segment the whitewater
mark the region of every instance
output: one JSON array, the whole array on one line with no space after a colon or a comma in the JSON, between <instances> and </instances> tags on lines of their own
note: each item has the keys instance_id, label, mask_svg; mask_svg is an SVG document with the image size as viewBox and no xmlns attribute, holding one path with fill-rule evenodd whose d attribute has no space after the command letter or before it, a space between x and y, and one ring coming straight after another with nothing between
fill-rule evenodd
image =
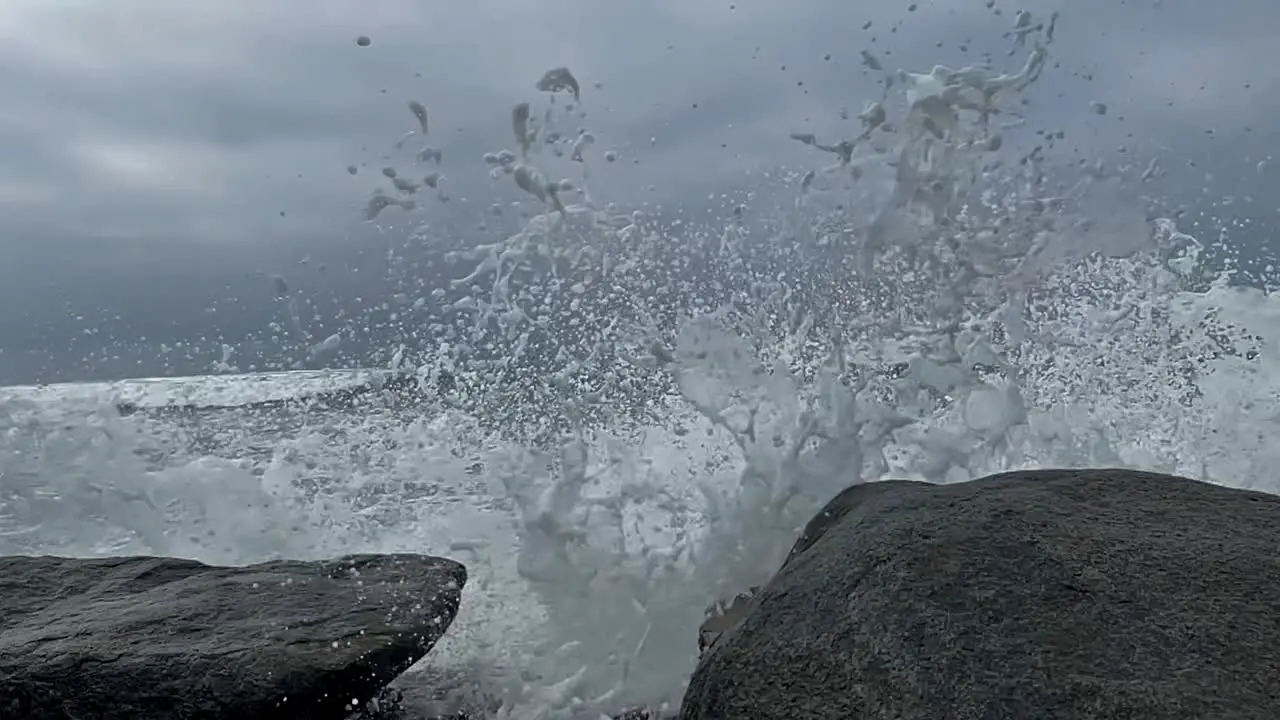
<instances>
[{"instance_id":1,"label":"whitewater","mask_svg":"<svg viewBox=\"0 0 1280 720\"><path fill-rule=\"evenodd\" d=\"M1123 466L1181 474L1231 486L1277 493L1280 306L1264 283L1236 283L1231 238L1192 238L1141 194L1149 168L1055 159L1053 138L1019 122L1020 103L1033 102L1051 51L1056 17L1011 17L1009 67L893 71L867 52L865 66L882 76L883 96L868 99L848 140L793 134L813 166L751 179L786 188L713 220L670 220L590 193L592 171L612 161L603 139L578 126L590 119L590 91L560 74L529 78L532 100L512 98L512 135L473 166L492 175L496 197L515 188L537 207L514 233L460 238L413 220L446 186L437 172L371 195L366 216L445 254L458 273L447 286L406 285L400 320L421 343L396 349L390 369L249 374L0 389L0 554L161 554L235 565L282 557L310 559L357 552L425 552L462 560L471 573L457 621L424 664L462 669L503 705L499 717L586 717L636 706L675 707L697 659L697 632L708 604L768 580L811 513L844 486L892 477L951 483L1018 468ZM402 141L407 163L420 176L441 158ZM418 380L414 397L381 387L391 376ZM363 392L340 408L316 400L353 387ZM416 100L405 117L430 131Z\"/></svg>"}]
</instances>

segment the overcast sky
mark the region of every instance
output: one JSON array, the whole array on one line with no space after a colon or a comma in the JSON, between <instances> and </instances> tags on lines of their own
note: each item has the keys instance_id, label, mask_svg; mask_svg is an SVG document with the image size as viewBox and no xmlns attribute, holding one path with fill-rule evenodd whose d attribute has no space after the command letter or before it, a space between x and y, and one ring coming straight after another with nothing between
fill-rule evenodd
<instances>
[{"instance_id":1,"label":"overcast sky","mask_svg":"<svg viewBox=\"0 0 1280 720\"><path fill-rule=\"evenodd\" d=\"M584 123L620 161L597 169L598 200L702 205L717 187L747 183L755 170L824 162L785 137L790 131L843 134L842 108L856 112L875 94L874 77L859 65L858 51L869 48L891 66L926 71L934 62L960 66L990 54L1015 69L1005 38L1017 9L1062 10L1051 70L1033 94L1035 114L1067 130L1082 154L1160 152L1185 194L1253 195L1234 205L1236 213L1275 217L1275 170L1257 169L1280 138L1280 64L1274 61L1280 6L1272 0L1026 0L1017 6L1004 0L899 0L859 3L844 0L650 0L626 3L577 0L219 0L4 0L0 13L0 383L157 371L152 366L86 366L80 356L105 336L157 343L216 336L236 338L264 326L279 313L267 275L277 274L339 306L386 290L380 258L399 223L448 222L471 228L491 203L518 199L509 179L494 184L480 155L511 145L509 111L516 101L545 102L533 85L545 69L566 64L583 84ZM407 151L382 159L415 123L407 101L420 100L430 111L429 143L442 149L448 207L427 199L411 220L395 207L383 214L390 228L363 223L362 208L387 163L419 177ZM1090 111L1093 100L1109 105L1105 117Z\"/></svg>"}]
</instances>

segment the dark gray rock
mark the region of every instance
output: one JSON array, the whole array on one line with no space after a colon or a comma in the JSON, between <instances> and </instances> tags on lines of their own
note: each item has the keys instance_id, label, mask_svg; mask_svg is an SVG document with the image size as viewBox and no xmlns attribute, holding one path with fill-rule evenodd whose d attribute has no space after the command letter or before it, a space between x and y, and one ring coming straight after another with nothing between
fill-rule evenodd
<instances>
[{"instance_id":1,"label":"dark gray rock","mask_svg":"<svg viewBox=\"0 0 1280 720\"><path fill-rule=\"evenodd\" d=\"M786 561L738 624L723 634L698 666L682 703L681 720L929 719L1038 720L1185 720L1189 718L1280 719L1280 498L1170 476L1119 470L1012 472L952 486L893 481L849 487L811 521Z\"/></svg>"},{"instance_id":2,"label":"dark gray rock","mask_svg":"<svg viewBox=\"0 0 1280 720\"><path fill-rule=\"evenodd\" d=\"M465 567L451 560L417 555L365 555L318 562L279 561L246 567L218 567L181 559L145 557L82 559L46 557L0 557L0 716L6 720L255 720L259 718L342 719L353 700L363 703L429 651L453 620L466 579Z\"/></svg>"}]
</instances>

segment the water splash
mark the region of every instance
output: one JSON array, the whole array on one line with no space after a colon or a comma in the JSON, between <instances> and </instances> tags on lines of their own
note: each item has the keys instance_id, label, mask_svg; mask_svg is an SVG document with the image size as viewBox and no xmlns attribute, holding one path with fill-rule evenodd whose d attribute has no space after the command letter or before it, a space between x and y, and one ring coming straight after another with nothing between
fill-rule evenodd
<instances>
[{"instance_id":1,"label":"water splash","mask_svg":"<svg viewBox=\"0 0 1280 720\"><path fill-rule=\"evenodd\" d=\"M1121 414L1138 382L1182 352L1165 306L1177 297L1195 263L1194 242L1163 221L1152 232L1132 208L1100 213L1094 200L1120 180L1097 173L1067 187L1050 187L1042 155L1032 152L1007 172L994 159L1004 146L997 118L1013 110L1044 69L1056 17L1038 24L1022 13L1015 37L1030 53L1015 73L936 66L931 71L886 73L886 94L861 113L862 132L836 144L792 136L837 157L837 163L803 178L796 222L761 243L737 220L713 236L683 228L677 249L639 219L578 207L534 218L506 241L472 250L477 266L463 281L472 288L488 278L488 293L469 296L477 329L495 325L516 341L504 347L504 363L520 365L536 335L561 322L609 321L608 330L553 338L555 371L548 385L570 423L560 447L504 482L521 515L519 571L549 614L544 652L530 664L543 684L555 683L558 707L536 692L511 702L528 714L591 711L658 698L675 701L696 657L692 643L706 603L767 580L800 528L825 499L849 484L894 476L946 482L1034 464L1155 465L1186 471L1179 458L1158 456L1189 439L1180 427L1161 449L1098 422ZM708 459L701 469L655 468L654 456L620 435L629 413L606 412L605 430L581 421L595 398L628 398L623 381L638 377L665 390L663 406L680 441L661 436L670 449ZM703 256L705 280L669 319L655 318L651 300L659 291L680 297L680 276L652 277L662 255ZM1144 397L1143 412L1196 387L1190 377L1174 374L1158 398ZM856 198L846 209L814 213L814 195L825 190ZM518 105L517 137L528 137L529 106Z\"/></svg>"},{"instance_id":2,"label":"water splash","mask_svg":"<svg viewBox=\"0 0 1280 720\"><path fill-rule=\"evenodd\" d=\"M538 212L507 238L444 248L459 272L449 287L424 290L418 328L435 345L424 358L397 352L438 395L408 415L375 402L337 415L301 406L278 417L204 416L186 425L116 415L116 398L99 392L80 402L6 401L0 414L0 552L163 553L226 562L369 551L427 551L465 557L473 572L466 607L433 660L478 663L511 717L547 718L677 699L697 655L697 629L708 603L767 580L813 510L846 485L894 476L945 482L1031 465L1123 465L1179 472L1233 485L1259 484L1277 459L1271 446L1280 387L1272 365L1277 306L1261 291L1234 287L1203 264L1202 244L1125 200L1131 177L1094 168L1063 184L1051 179L1052 142L1016 157L1009 118L1029 99L1046 63L1055 20L1020 13L1010 37L1024 61L1005 74L979 67L890 73L874 55L863 60L884 77L886 93L866 105L854 138L794 137L835 162L795 177L795 202L761 226L734 212L719 225L665 224L646 214L593 205L585 191L595 134L580 128L581 110L550 102L541 114L524 102L511 114L516 147L484 156L498 193L520 189L538 200ZM547 177L564 156L583 172L576 190ZM376 193L369 219L394 203L409 214L422 211L414 202ZM567 87L544 78L547 93Z\"/></svg>"}]
</instances>

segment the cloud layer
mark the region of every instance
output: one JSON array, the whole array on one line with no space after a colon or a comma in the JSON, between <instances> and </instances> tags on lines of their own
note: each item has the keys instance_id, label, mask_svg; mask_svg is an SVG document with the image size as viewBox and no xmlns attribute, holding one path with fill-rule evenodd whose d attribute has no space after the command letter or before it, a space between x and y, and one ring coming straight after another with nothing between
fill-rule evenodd
<instances>
[{"instance_id":1,"label":"cloud layer","mask_svg":"<svg viewBox=\"0 0 1280 720\"><path fill-rule=\"evenodd\" d=\"M924 70L936 62L959 65L1003 54L1016 7L976 0L858 4L833 0L800 3L657 0L646 3L585 3L566 0L479 0L462 4L413 0L278 0L178 3L161 0L10 0L0 7L0 81L7 90L0 132L0 349L0 380L33 377L30 360L108 323L112 334L175 340L190 332L236 334L272 315L244 298L271 295L262 276L295 270L303 256L331 270L308 281L319 290L354 297L380 288L376 258L386 238L362 220L361 209L394 142L416 124L405 103L417 98L431 111L430 143L445 151L442 169L453 203L428 207L432 222L472 223L490 203L517 201L515 189L489 180L479 156L510 144L509 109L514 102L539 99L532 84L546 68L567 64L583 82L586 124L621 160L600 170L599 194L626 203L704 204L708 193L754 170L818 162L785 136L796 129L830 135L849 127L840 110L856 111L875 93L874 76L859 66L859 50L872 49L890 65ZM1104 0L1061 3L1033 0L1022 5L1039 14L1063 6L1054 66L1032 109L1038 120L1066 127L1083 154L1161 152L1191 183L1207 169L1234 178L1264 159L1270 122L1280 108L1280 78L1270 52L1280 7L1266 0L1235 0L1230 13L1190 0L1120 4ZM1106 117L1090 112L1091 99L1108 103Z\"/></svg>"}]
</instances>

